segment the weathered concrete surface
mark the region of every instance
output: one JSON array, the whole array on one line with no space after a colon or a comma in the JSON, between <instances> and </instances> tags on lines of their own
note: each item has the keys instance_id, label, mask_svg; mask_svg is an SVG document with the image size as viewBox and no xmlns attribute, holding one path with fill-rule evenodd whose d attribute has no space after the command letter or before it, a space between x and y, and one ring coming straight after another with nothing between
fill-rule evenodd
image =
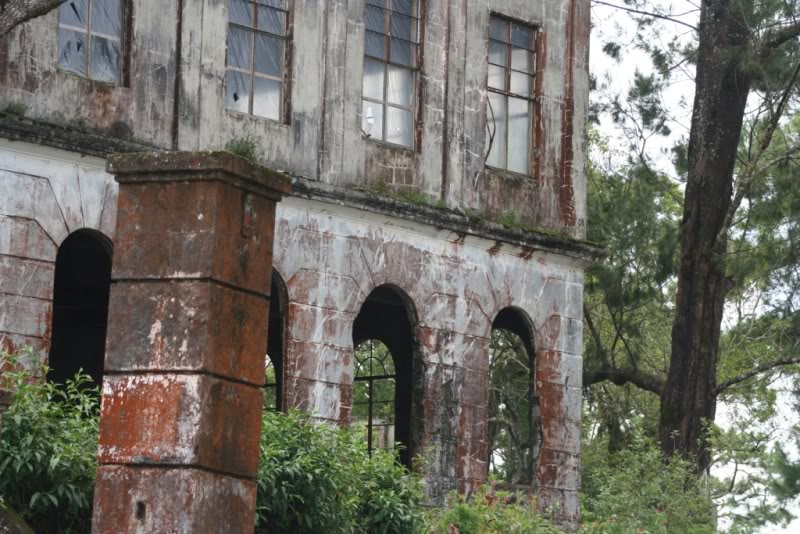
<instances>
[{"instance_id":1,"label":"weathered concrete surface","mask_svg":"<svg viewBox=\"0 0 800 534\"><path fill-rule=\"evenodd\" d=\"M10 142L0 138L0 346L9 350L28 345L47 353L49 346L54 268L58 247L70 233L85 228L97 230L107 236L113 235L116 218L117 185L104 169L106 163L101 159L20 142Z\"/></svg>"},{"instance_id":2,"label":"weathered concrete surface","mask_svg":"<svg viewBox=\"0 0 800 534\"><path fill-rule=\"evenodd\" d=\"M414 190L429 194L452 207L477 209L493 217L512 209L529 225L564 229L579 237L585 235L585 125L588 95L589 0L491 0L473 1L427 0L422 16L416 142L414 150L383 145L364 139L360 130L365 1L301 0L293 1L291 62L287 78L292 112L287 124L224 110L224 90L228 0L184 0L167 9L153 9L149 1L133 0L127 44L129 58L120 87L96 82L57 70L57 12L22 25L0 42L0 111L13 102L26 105L30 117L92 129L114 138L137 141L153 147L194 150L222 148L231 139L250 136L256 140L259 160L295 174L337 185L381 185L393 190ZM493 171L484 167L487 89L487 31L491 12L535 25L539 30L533 172L529 178Z\"/></svg>"},{"instance_id":3,"label":"weathered concrete surface","mask_svg":"<svg viewBox=\"0 0 800 534\"><path fill-rule=\"evenodd\" d=\"M230 154L206 153L147 153L113 157L107 166L120 184L110 315L111 319L101 412L93 532L252 532L260 429L266 348L275 204L291 188L283 178Z\"/></svg>"}]
</instances>

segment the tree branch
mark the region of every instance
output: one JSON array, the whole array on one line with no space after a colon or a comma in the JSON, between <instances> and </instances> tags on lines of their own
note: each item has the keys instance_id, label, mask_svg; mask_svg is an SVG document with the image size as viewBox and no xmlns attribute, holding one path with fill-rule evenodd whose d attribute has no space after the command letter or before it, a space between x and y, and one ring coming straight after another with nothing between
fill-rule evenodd
<instances>
[{"instance_id":1,"label":"tree branch","mask_svg":"<svg viewBox=\"0 0 800 534\"><path fill-rule=\"evenodd\" d=\"M67 0L0 0L0 38L4 36L17 26L32 19L48 13Z\"/></svg>"},{"instance_id":2,"label":"tree branch","mask_svg":"<svg viewBox=\"0 0 800 534\"><path fill-rule=\"evenodd\" d=\"M583 378L583 386L585 387L605 381L610 381L616 385L620 386L629 383L643 390L659 395L661 395L664 385L664 381L661 377L655 376L634 368L630 367L617 369L613 368L590 371L584 371Z\"/></svg>"},{"instance_id":3,"label":"tree branch","mask_svg":"<svg viewBox=\"0 0 800 534\"><path fill-rule=\"evenodd\" d=\"M761 58L765 58L778 47L796 37L800 36L800 20L791 24L783 27L778 30L771 31L767 34L758 50L758 56Z\"/></svg>"},{"instance_id":4,"label":"tree branch","mask_svg":"<svg viewBox=\"0 0 800 534\"><path fill-rule=\"evenodd\" d=\"M593 3L613 8L632 13L650 17L665 20L685 26L697 32L698 28L692 25L669 16L651 12L643 11L623 6L613 4L599 0L593 0Z\"/></svg>"},{"instance_id":5,"label":"tree branch","mask_svg":"<svg viewBox=\"0 0 800 534\"><path fill-rule=\"evenodd\" d=\"M741 383L760 374L771 370L777 367L800 364L800 357L795 357L791 358L787 358L760 365L747 372L723 382L717 385L715 392L718 396L727 389L733 386Z\"/></svg>"}]
</instances>

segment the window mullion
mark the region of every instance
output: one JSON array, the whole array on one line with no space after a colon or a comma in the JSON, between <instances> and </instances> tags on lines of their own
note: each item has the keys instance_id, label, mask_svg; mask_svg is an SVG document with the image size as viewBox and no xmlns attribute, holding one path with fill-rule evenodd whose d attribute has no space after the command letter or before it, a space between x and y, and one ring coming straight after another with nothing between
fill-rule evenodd
<instances>
[{"instance_id":1,"label":"window mullion","mask_svg":"<svg viewBox=\"0 0 800 534\"><path fill-rule=\"evenodd\" d=\"M93 2L92 0L89 0L87 8L86 33L87 40L86 47L86 56L85 75L87 78L91 76L92 48L92 42L91 21Z\"/></svg>"}]
</instances>

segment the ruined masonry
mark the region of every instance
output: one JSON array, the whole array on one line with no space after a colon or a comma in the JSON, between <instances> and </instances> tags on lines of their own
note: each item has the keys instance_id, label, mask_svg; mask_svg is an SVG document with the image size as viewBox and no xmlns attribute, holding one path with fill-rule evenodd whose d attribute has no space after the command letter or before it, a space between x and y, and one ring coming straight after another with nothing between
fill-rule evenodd
<instances>
[{"instance_id":1,"label":"ruined masonry","mask_svg":"<svg viewBox=\"0 0 800 534\"><path fill-rule=\"evenodd\" d=\"M116 495L96 502L95 532L116 532L100 516L134 531L154 532L154 524L173 524L175 532L198 531L159 507L157 492L172 487L214 532L250 530L261 395L273 396L277 409L301 408L323 421L346 425L353 421L356 374L353 349L369 339L382 342L391 353L396 380L392 437L407 447L403 462L424 454L429 500L440 504L451 489L470 492L488 476L489 339L493 328L509 328L525 340L531 363L534 474L530 487L540 506L571 527L578 522L581 413L583 272L603 251L586 241L586 137L590 0L288 0L257 4L243 0L106 0L119 8L101 22L80 9L91 2L74 2L19 27L0 40L0 344L9 351L32 345L48 362L57 381L83 367L104 390L98 494ZM241 525L201 516L222 502L235 504ZM253 148L256 164L222 153L225 147ZM263 388L265 353L275 378ZM137 409L143 416L137 427L130 422Z\"/></svg>"}]
</instances>

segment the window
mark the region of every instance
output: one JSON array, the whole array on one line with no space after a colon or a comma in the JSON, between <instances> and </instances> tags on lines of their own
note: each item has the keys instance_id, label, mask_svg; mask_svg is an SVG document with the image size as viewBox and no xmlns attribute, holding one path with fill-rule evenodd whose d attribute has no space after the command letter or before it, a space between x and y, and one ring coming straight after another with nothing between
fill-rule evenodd
<instances>
[{"instance_id":1,"label":"window","mask_svg":"<svg viewBox=\"0 0 800 534\"><path fill-rule=\"evenodd\" d=\"M80 370L91 377L94 385L102 385L112 265L112 243L106 236L94 230L82 229L70 234L59 247L56 258L54 281L51 345L48 362L49 367L48 378L52 383L63 384Z\"/></svg>"},{"instance_id":2,"label":"window","mask_svg":"<svg viewBox=\"0 0 800 534\"><path fill-rule=\"evenodd\" d=\"M229 27L227 43L227 63L225 105L229 109L283 122L286 112L286 76L288 59L288 0L229 0Z\"/></svg>"},{"instance_id":3,"label":"window","mask_svg":"<svg viewBox=\"0 0 800 534\"><path fill-rule=\"evenodd\" d=\"M408 147L413 147L414 117L418 64L419 24L417 0L367 0L366 13L365 51L363 76L362 129L366 137Z\"/></svg>"},{"instance_id":4,"label":"window","mask_svg":"<svg viewBox=\"0 0 800 534\"><path fill-rule=\"evenodd\" d=\"M374 450L383 448L392 449L395 443L395 404L396 374L392 355L384 344L376 340L368 340L359 345L355 351L355 371L353 401L353 416L356 421L366 427L368 448L370 453Z\"/></svg>"},{"instance_id":5,"label":"window","mask_svg":"<svg viewBox=\"0 0 800 534\"><path fill-rule=\"evenodd\" d=\"M536 59L535 52L536 30L532 27L492 15L490 22L488 61L487 148L486 165L523 174L530 175L532 123L535 88Z\"/></svg>"},{"instance_id":6,"label":"window","mask_svg":"<svg viewBox=\"0 0 800 534\"><path fill-rule=\"evenodd\" d=\"M266 361L264 409L268 411L283 411L283 370L285 340L287 292L283 279L277 270L273 269L271 281L269 316L268 325L268 340Z\"/></svg>"},{"instance_id":7,"label":"window","mask_svg":"<svg viewBox=\"0 0 800 534\"><path fill-rule=\"evenodd\" d=\"M122 53L123 0L72 0L59 5L59 21L58 66L63 70L75 73L88 78L109 83L121 83Z\"/></svg>"}]
</instances>

